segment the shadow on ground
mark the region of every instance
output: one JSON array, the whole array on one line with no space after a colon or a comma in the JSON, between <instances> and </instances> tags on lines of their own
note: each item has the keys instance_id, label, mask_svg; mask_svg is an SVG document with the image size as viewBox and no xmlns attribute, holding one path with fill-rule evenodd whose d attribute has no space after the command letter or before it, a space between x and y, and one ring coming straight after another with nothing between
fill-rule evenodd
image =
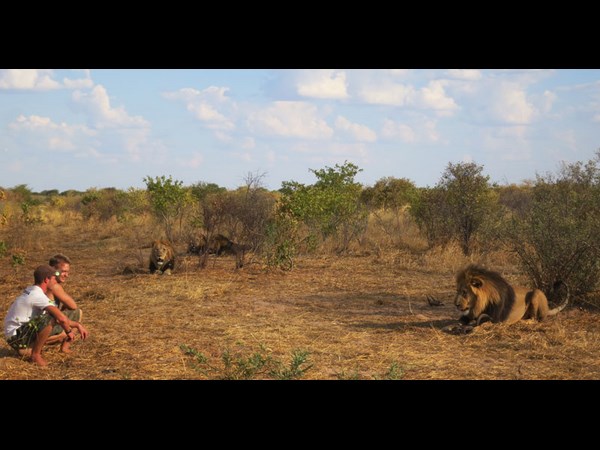
<instances>
[{"instance_id":1,"label":"shadow on ground","mask_svg":"<svg viewBox=\"0 0 600 450\"><path fill-rule=\"evenodd\" d=\"M392 330L396 331L400 330L402 331L410 329L437 329L441 331L443 328L457 323L457 320L451 319L429 320L425 319L421 321L401 322L382 323L374 322L366 322L350 325L353 327L361 329L375 329Z\"/></svg>"}]
</instances>

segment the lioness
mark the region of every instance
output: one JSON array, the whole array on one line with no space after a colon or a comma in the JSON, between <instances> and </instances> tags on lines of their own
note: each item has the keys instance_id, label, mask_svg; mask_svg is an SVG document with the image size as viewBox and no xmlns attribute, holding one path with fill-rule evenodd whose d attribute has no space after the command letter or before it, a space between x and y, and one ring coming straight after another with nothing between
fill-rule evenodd
<instances>
[{"instance_id":1,"label":"lioness","mask_svg":"<svg viewBox=\"0 0 600 450\"><path fill-rule=\"evenodd\" d=\"M198 241L190 241L188 248L188 253L202 255L206 253L211 254L215 254L219 256L223 254L230 254L236 256L236 268L241 268L244 264L244 259L245 253L249 248L249 246L235 243L225 236L221 234L217 234L210 239L210 243L207 242L206 236L202 235L200 236Z\"/></svg>"}]
</instances>

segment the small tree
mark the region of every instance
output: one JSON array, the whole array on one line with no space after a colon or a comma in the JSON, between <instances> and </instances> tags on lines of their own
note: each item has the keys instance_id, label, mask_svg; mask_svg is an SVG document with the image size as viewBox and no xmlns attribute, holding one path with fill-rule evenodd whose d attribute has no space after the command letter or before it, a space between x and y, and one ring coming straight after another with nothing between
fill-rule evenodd
<instances>
[{"instance_id":1,"label":"small tree","mask_svg":"<svg viewBox=\"0 0 600 450\"><path fill-rule=\"evenodd\" d=\"M188 191L183 186L183 181L173 180L171 176L167 177L163 176L153 178L149 176L144 178L154 214L160 220L164 226L167 239L174 242L173 230L175 223L179 222L179 227L181 231L185 207L190 201Z\"/></svg>"},{"instance_id":2,"label":"small tree","mask_svg":"<svg viewBox=\"0 0 600 450\"><path fill-rule=\"evenodd\" d=\"M445 245L454 237L451 221L451 217L446 200L446 192L438 187L433 188L423 188L418 191L411 201L409 212L414 219L421 232L425 234L429 246L440 245Z\"/></svg>"},{"instance_id":3,"label":"small tree","mask_svg":"<svg viewBox=\"0 0 600 450\"><path fill-rule=\"evenodd\" d=\"M413 201L412 213L420 227L426 232L428 240L437 242L452 239L456 239L459 243L464 254L468 255L472 252L473 239L491 217L495 217L498 210L497 203L497 196L489 182L489 176L482 175L483 167L473 163L449 163L440 180L434 189L425 190Z\"/></svg>"},{"instance_id":4,"label":"small tree","mask_svg":"<svg viewBox=\"0 0 600 450\"><path fill-rule=\"evenodd\" d=\"M346 162L344 164L317 170L310 169L317 178L317 183L308 186L292 181L283 183L281 191L283 195L279 206L283 215L288 215L306 224L312 232L319 234L322 240L334 235L342 240L337 252L346 251L351 240L366 228L367 213L360 200L362 186L353 179L362 170L352 163Z\"/></svg>"},{"instance_id":5,"label":"small tree","mask_svg":"<svg viewBox=\"0 0 600 450\"><path fill-rule=\"evenodd\" d=\"M365 188L362 192L361 197L364 203L373 208L386 210L391 209L397 210L409 204L416 194L417 188L413 182L405 178L398 179L393 177L384 177L376 182L374 186Z\"/></svg>"}]
</instances>

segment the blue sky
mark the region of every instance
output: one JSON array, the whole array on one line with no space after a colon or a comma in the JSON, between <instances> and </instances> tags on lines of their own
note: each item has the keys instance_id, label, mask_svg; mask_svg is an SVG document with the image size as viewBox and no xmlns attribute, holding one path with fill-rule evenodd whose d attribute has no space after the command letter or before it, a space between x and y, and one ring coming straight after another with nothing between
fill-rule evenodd
<instances>
[{"instance_id":1,"label":"blue sky","mask_svg":"<svg viewBox=\"0 0 600 450\"><path fill-rule=\"evenodd\" d=\"M420 186L434 185L449 162L473 161L484 166L484 172L498 183L516 183L559 168L560 162L588 161L600 146L600 69L523 70L431 69L331 69L305 70L229 69L163 69L33 70L0 69L0 186L7 188L26 183L32 190L144 187L144 176L170 175L188 185L200 181L216 183L232 189L242 184L247 173L265 173L265 187L279 189L282 181L315 182L310 170L350 161L364 169L356 179L369 186L385 176L410 179Z\"/></svg>"}]
</instances>

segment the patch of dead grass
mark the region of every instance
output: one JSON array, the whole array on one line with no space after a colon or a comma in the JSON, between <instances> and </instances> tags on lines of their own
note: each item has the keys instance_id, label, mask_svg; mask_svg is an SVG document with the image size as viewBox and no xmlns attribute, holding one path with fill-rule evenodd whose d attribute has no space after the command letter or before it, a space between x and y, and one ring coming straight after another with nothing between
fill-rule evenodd
<instances>
[{"instance_id":1,"label":"patch of dead grass","mask_svg":"<svg viewBox=\"0 0 600 450\"><path fill-rule=\"evenodd\" d=\"M235 271L233 257L211 257L206 269L199 270L197 257L179 255L174 275L150 275L144 271L150 248L140 249L142 231L135 240L130 229L115 222L104 229L91 225L75 224L67 228L40 227L46 237L43 252L29 252L26 265L15 272L5 258L0 259L0 284L5 294L0 300L0 310L5 312L23 287L31 283L32 270L60 250L73 260L71 277L66 287L85 312L84 322L92 334L86 342L76 341L73 356L60 355L56 346L44 352L51 369L43 370L14 356L6 343L0 343L0 379L202 379L210 377L194 368L193 362L181 349L182 344L201 352L217 367L225 350L255 351L262 347L278 360L287 361L297 348L308 352L312 367L304 378L319 379L379 379L389 377L393 367L401 379L599 379L600 364L596 356L600 350L599 326L596 312L570 308L543 323L523 322L510 326L484 324L469 335L451 335L440 330L458 317L452 304L455 270L466 262L454 248L417 252L395 247L372 255L336 257L324 255L298 258L294 271L266 270L259 262ZM515 267L510 265L510 258L500 254L474 257L484 259L491 268L495 260L511 280L519 278ZM432 308L425 299L429 293L445 305ZM141 268L139 273L122 274L126 264Z\"/></svg>"}]
</instances>

